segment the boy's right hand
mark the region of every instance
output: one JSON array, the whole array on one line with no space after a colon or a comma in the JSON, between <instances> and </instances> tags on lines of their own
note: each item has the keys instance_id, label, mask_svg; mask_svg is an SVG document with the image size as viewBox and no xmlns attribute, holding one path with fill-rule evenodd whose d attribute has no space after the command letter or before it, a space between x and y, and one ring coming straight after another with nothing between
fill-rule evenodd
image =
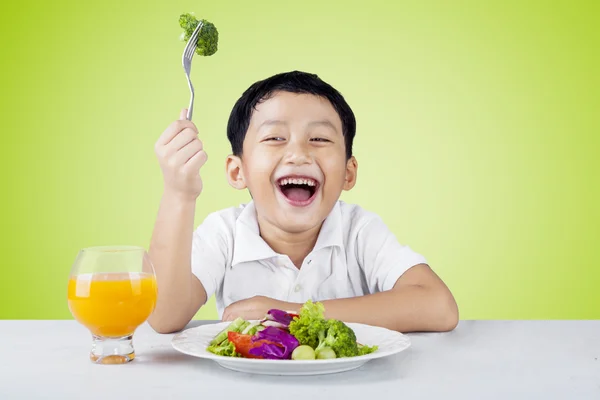
<instances>
[{"instance_id":1,"label":"boy's right hand","mask_svg":"<svg viewBox=\"0 0 600 400\"><path fill-rule=\"evenodd\" d=\"M203 148L202 142L198 139L198 131L194 123L186 119L187 110L183 109L180 114L180 119L170 124L161 135L155 145L155 152L162 170L165 188L165 193L181 196L186 199L194 200L200 195L203 186L199 171L207 160L207 155Z\"/></svg>"}]
</instances>

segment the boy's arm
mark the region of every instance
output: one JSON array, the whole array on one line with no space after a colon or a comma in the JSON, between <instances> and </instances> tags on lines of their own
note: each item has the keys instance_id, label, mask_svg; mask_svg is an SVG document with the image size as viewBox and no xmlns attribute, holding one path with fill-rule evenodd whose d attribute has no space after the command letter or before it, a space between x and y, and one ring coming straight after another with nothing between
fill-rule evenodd
<instances>
[{"instance_id":1,"label":"boy's arm","mask_svg":"<svg viewBox=\"0 0 600 400\"><path fill-rule=\"evenodd\" d=\"M166 192L162 197L149 249L149 254L155 269L159 292L155 309L148 321L154 330L160 333L169 333L181 330L193 317L198 310L206 301L206 293L201 283L191 272L191 250L195 209L195 201L190 201Z\"/></svg>"},{"instance_id":2,"label":"boy's arm","mask_svg":"<svg viewBox=\"0 0 600 400\"><path fill-rule=\"evenodd\" d=\"M323 301L326 317L351 322L355 322L384 327L402 332L419 331L446 331L454 329L458 322L458 311L456 303L449 289L425 262L423 257L415 253L406 246L401 245L380 218L369 218L369 222L361 226L356 234L357 242L356 251L357 259L363 270L371 294L358 297ZM231 319L239 316L261 318L268 309L277 308L297 312L302 305L278 301L263 297L257 297L232 304L224 311L223 319Z\"/></svg>"},{"instance_id":3,"label":"boy's arm","mask_svg":"<svg viewBox=\"0 0 600 400\"><path fill-rule=\"evenodd\" d=\"M449 331L455 328L458 323L458 309L453 296L441 279L425 264L420 264L412 267L401 276L390 290L357 297L322 301L325 307L325 317L349 322L354 322L383 327L401 332L432 331ZM232 320L240 316L247 319L262 319L269 309L275 308L290 311L298 312L303 304L286 302L260 296L239 301L226 308L223 315L223 320Z\"/></svg>"},{"instance_id":4,"label":"boy's arm","mask_svg":"<svg viewBox=\"0 0 600 400\"><path fill-rule=\"evenodd\" d=\"M206 161L207 157L199 140L196 126L190 121L185 120L186 110L181 110L180 120L174 122L165 130L156 143L155 150L163 174L164 184L164 191L161 201L149 248L149 255L155 270L158 288L158 295L155 310L147 321L157 332L168 333L180 330L188 323L206 299L206 293L200 281L191 273L191 253L196 199L202 191L202 183L199 173L200 168Z\"/></svg>"},{"instance_id":5,"label":"boy's arm","mask_svg":"<svg viewBox=\"0 0 600 400\"><path fill-rule=\"evenodd\" d=\"M444 283L430 267L424 257L411 250L408 246L400 244L394 234L379 217L369 213L365 213L368 222L361 224L356 234L356 251L357 259L363 270L371 294L355 298L324 301L327 316L350 322L357 322L381 326L402 332L423 331L448 331L454 329L458 323L458 310L454 297Z\"/></svg>"},{"instance_id":6,"label":"boy's arm","mask_svg":"<svg viewBox=\"0 0 600 400\"><path fill-rule=\"evenodd\" d=\"M352 298L323 301L327 318L333 318L349 322L355 322L378 326L402 332L429 331L450 331L456 327L459 318L457 305L451 292L438 276L425 264L419 264L406 271L396 282L392 289L378 293Z\"/></svg>"}]
</instances>

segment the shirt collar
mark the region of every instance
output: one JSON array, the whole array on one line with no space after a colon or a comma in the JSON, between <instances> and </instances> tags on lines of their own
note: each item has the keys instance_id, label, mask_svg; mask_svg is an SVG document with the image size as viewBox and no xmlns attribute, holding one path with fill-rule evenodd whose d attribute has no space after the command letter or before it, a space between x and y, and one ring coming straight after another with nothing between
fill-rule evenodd
<instances>
[{"instance_id":1,"label":"shirt collar","mask_svg":"<svg viewBox=\"0 0 600 400\"><path fill-rule=\"evenodd\" d=\"M250 201L243 209L236 221L236 227L234 239L234 249L232 263L232 267L238 264L245 262L263 260L279 256L264 240L260 235L255 206L253 201ZM314 248L312 252L328 247L336 246L343 247L343 234L341 209L338 201L336 202L333 209L325 220L322 226Z\"/></svg>"},{"instance_id":2,"label":"shirt collar","mask_svg":"<svg viewBox=\"0 0 600 400\"><path fill-rule=\"evenodd\" d=\"M254 261L271 258L277 256L277 253L271 249L269 245L264 241L260 235L255 206L252 200L243 209L236 221L236 227L234 241L234 250L232 262L232 266L243 262Z\"/></svg>"},{"instance_id":3,"label":"shirt collar","mask_svg":"<svg viewBox=\"0 0 600 400\"><path fill-rule=\"evenodd\" d=\"M315 252L321 249L334 246L343 247L343 232L341 208L338 200L335 204L332 210L323 223L316 243L312 251Z\"/></svg>"}]
</instances>

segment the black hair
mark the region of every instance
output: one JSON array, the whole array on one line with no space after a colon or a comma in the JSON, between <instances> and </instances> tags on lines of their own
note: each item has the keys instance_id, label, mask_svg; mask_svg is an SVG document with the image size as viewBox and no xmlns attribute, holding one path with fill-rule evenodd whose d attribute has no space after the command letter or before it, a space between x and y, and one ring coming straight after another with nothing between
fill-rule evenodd
<instances>
[{"instance_id":1,"label":"black hair","mask_svg":"<svg viewBox=\"0 0 600 400\"><path fill-rule=\"evenodd\" d=\"M352 157L352 145L356 130L356 122L354 113L341 94L337 90L314 74L298 71L292 71L278 74L257 82L250 86L235 103L230 115L227 127L227 136L231 144L233 155L242 156L243 144L252 114L258 104L272 97L276 92L281 91L302 94L310 94L325 98L331 103L341 120L347 158Z\"/></svg>"}]
</instances>

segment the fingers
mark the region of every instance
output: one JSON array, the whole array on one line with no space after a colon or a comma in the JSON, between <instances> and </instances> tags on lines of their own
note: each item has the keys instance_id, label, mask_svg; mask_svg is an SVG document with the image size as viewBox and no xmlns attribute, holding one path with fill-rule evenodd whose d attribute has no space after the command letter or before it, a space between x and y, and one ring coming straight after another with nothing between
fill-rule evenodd
<instances>
[{"instance_id":1,"label":"fingers","mask_svg":"<svg viewBox=\"0 0 600 400\"><path fill-rule=\"evenodd\" d=\"M222 321L230 321L230 315L227 309L225 309L222 317Z\"/></svg>"},{"instance_id":2,"label":"fingers","mask_svg":"<svg viewBox=\"0 0 600 400\"><path fill-rule=\"evenodd\" d=\"M208 158L207 154L203 149L197 152L188 160L183 168L184 172L188 172L190 173L195 171L199 171L199 170L206 162Z\"/></svg>"},{"instance_id":3,"label":"fingers","mask_svg":"<svg viewBox=\"0 0 600 400\"><path fill-rule=\"evenodd\" d=\"M169 143L164 146L166 155L169 156L177 152L182 149L186 146L194 141L199 141L198 136L198 132L192 129L186 128L173 138Z\"/></svg>"},{"instance_id":4,"label":"fingers","mask_svg":"<svg viewBox=\"0 0 600 400\"><path fill-rule=\"evenodd\" d=\"M184 108L184 109L181 110L179 118L181 120L186 120L187 118L187 112L188 110Z\"/></svg>"},{"instance_id":5,"label":"fingers","mask_svg":"<svg viewBox=\"0 0 600 400\"><path fill-rule=\"evenodd\" d=\"M168 162L171 167L177 167L181 166L187 162L196 154L202 150L202 144L199 139L195 139L186 145L170 156Z\"/></svg>"},{"instance_id":6,"label":"fingers","mask_svg":"<svg viewBox=\"0 0 600 400\"><path fill-rule=\"evenodd\" d=\"M226 307L223 313L222 320L223 321L231 321L235 320L236 317L237 319L237 313L234 306L233 308L231 304L230 306Z\"/></svg>"},{"instance_id":7,"label":"fingers","mask_svg":"<svg viewBox=\"0 0 600 400\"><path fill-rule=\"evenodd\" d=\"M193 122L186 120L178 120L171 123L160 136L155 144L158 146L163 146L168 144L183 131L187 129L195 131L198 135L198 130Z\"/></svg>"},{"instance_id":8,"label":"fingers","mask_svg":"<svg viewBox=\"0 0 600 400\"><path fill-rule=\"evenodd\" d=\"M197 198L202 193L202 181L200 175L200 167L207 161L207 156L203 149L203 145L198 136L198 130L194 123L186 119L188 110L184 109L179 112L179 119L171 123L160 136L153 147L163 173L163 177L166 190L174 191Z\"/></svg>"},{"instance_id":9,"label":"fingers","mask_svg":"<svg viewBox=\"0 0 600 400\"><path fill-rule=\"evenodd\" d=\"M232 321L236 319L236 315L231 313L230 312L227 316L226 322L227 321Z\"/></svg>"}]
</instances>

